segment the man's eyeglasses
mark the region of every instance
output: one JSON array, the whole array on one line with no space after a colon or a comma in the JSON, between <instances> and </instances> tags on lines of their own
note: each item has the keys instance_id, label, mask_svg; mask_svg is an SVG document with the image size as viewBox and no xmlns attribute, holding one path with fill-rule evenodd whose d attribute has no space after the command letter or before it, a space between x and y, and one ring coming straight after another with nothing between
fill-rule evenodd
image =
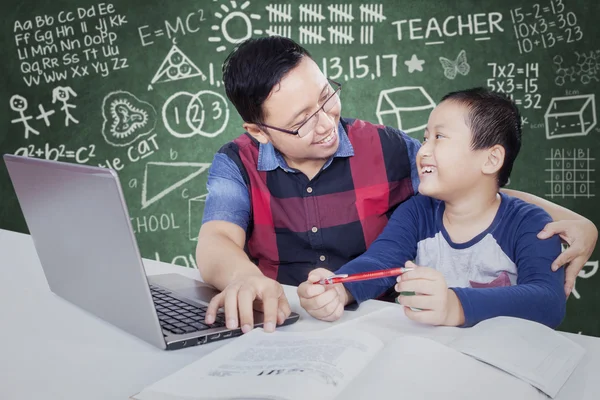
<instances>
[{"instance_id":1,"label":"man's eyeglasses","mask_svg":"<svg viewBox=\"0 0 600 400\"><path fill-rule=\"evenodd\" d=\"M297 136L301 138L306 136L314 130L318 123L321 109L324 113L328 113L339 104L339 92L341 91L342 85L339 83L329 79L328 80L330 84L329 90L333 92L320 106L318 110L306 119L297 129L293 130L285 129L276 127L261 123L257 123L257 125Z\"/></svg>"}]
</instances>

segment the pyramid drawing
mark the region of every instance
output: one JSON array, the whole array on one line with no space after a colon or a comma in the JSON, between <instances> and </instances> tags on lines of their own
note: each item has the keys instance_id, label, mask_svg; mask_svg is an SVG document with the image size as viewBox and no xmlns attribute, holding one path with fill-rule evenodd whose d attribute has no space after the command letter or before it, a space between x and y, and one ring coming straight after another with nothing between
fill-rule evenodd
<instances>
[{"instance_id":1,"label":"pyramid drawing","mask_svg":"<svg viewBox=\"0 0 600 400\"><path fill-rule=\"evenodd\" d=\"M148 88L150 91L152 88L152 84L168 82L200 76L203 81L207 79L206 75L174 44L165 58L152 80Z\"/></svg>"},{"instance_id":2,"label":"pyramid drawing","mask_svg":"<svg viewBox=\"0 0 600 400\"><path fill-rule=\"evenodd\" d=\"M142 191L142 197L141 204L143 209L156 202L205 171L210 167L211 163L175 162L148 162L145 167Z\"/></svg>"}]
</instances>

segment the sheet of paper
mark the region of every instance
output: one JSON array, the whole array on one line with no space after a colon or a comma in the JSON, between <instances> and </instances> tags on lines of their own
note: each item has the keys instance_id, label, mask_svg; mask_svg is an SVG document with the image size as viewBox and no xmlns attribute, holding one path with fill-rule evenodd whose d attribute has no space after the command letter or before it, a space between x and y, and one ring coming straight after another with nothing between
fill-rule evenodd
<instances>
[{"instance_id":1,"label":"sheet of paper","mask_svg":"<svg viewBox=\"0 0 600 400\"><path fill-rule=\"evenodd\" d=\"M541 324L526 320L507 317L500 317L483 321L472 328L436 327L422 324L412 321L405 316L402 306L383 309L330 329L359 329L370 333L382 339L386 344L399 336L416 336L430 339L464 353L513 375L545 392L549 396L554 398L581 360L584 354L583 348L559 333Z\"/></svg>"},{"instance_id":2,"label":"sheet of paper","mask_svg":"<svg viewBox=\"0 0 600 400\"><path fill-rule=\"evenodd\" d=\"M448 398L466 400L526 400L547 399L547 397L530 385L489 365L485 364L433 340L414 336L401 336L391 341L376 357L359 377L337 397L341 400L382 399L404 399L435 400Z\"/></svg>"},{"instance_id":3,"label":"sheet of paper","mask_svg":"<svg viewBox=\"0 0 600 400\"><path fill-rule=\"evenodd\" d=\"M238 338L170 376L154 384L135 396L136 399L218 399L253 398L298 400L311 399L333 399L348 384L353 380L383 346L381 341L368 333L356 332L306 332L298 333L284 332L266 333L260 328ZM172 397L159 397L166 394Z\"/></svg>"},{"instance_id":4,"label":"sheet of paper","mask_svg":"<svg viewBox=\"0 0 600 400\"><path fill-rule=\"evenodd\" d=\"M452 398L459 398L463 400L474 399L499 400L508 399L546 399L544 395L526 383L450 348L430 339L410 336L402 336L390 342L371 363L367 371L362 374L337 398L347 400L355 400L367 398L384 398L396 396L409 399L438 399L448 397L448 393L452 393Z\"/></svg>"},{"instance_id":5,"label":"sheet of paper","mask_svg":"<svg viewBox=\"0 0 600 400\"><path fill-rule=\"evenodd\" d=\"M461 328L434 326L418 323L411 320L404 314L404 307L400 305L390 305L390 306L351 320L342 324L330 328L327 330L339 330L358 329L370 333L376 336L386 343L400 336L415 336L429 338L443 344L449 343L461 334Z\"/></svg>"},{"instance_id":6,"label":"sheet of paper","mask_svg":"<svg viewBox=\"0 0 600 400\"><path fill-rule=\"evenodd\" d=\"M503 317L486 320L469 329L465 329L464 333L451 342L449 346L478 359L492 364L532 384L550 396L554 398L585 354L585 350L579 345L553 330L541 324L522 319Z\"/></svg>"}]
</instances>

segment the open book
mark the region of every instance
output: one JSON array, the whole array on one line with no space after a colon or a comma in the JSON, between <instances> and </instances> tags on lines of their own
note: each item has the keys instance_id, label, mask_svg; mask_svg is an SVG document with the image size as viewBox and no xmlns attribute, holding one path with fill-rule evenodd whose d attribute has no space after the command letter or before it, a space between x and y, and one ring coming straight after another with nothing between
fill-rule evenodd
<instances>
[{"instance_id":1,"label":"open book","mask_svg":"<svg viewBox=\"0 0 600 400\"><path fill-rule=\"evenodd\" d=\"M405 317L402 307L392 306L344 323L343 328L369 332L385 341L404 335L418 336L431 339L488 364L492 365L534 386L550 397L554 398L583 358L585 351L581 346L549 327L529 320L507 317L497 317L483 321L470 328L434 327L416 323Z\"/></svg>"},{"instance_id":2,"label":"open book","mask_svg":"<svg viewBox=\"0 0 600 400\"><path fill-rule=\"evenodd\" d=\"M277 332L269 334L257 329L242 336L173 374L153 384L130 398L138 400L253 399L291 400L320 399L379 399L393 397L424 399L448 398L448 394L461 399L548 399L544 394L526 382L430 338L398 335L387 341L346 323L335 328L314 332ZM453 337L454 345L467 352L489 344L484 337L496 335L483 325L479 339ZM455 334L469 331L465 329L450 328ZM487 361L497 356L487 354ZM470 332L477 336L475 328L470 328ZM525 370L532 366L519 364ZM375 313L382 317L386 313Z\"/></svg>"}]
</instances>

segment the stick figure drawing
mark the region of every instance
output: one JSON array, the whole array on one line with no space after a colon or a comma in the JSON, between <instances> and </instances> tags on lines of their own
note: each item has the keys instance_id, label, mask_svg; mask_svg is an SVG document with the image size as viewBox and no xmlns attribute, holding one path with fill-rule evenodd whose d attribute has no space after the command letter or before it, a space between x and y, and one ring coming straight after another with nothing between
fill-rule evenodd
<instances>
[{"instance_id":1,"label":"stick figure drawing","mask_svg":"<svg viewBox=\"0 0 600 400\"><path fill-rule=\"evenodd\" d=\"M62 103L61 110L65 112L65 126L69 126L69 121L72 121L77 124L79 121L73 117L69 111L69 108L76 108L76 105L70 104L67 102L70 100L71 96L76 97L77 95L73 89L68 87L57 86L59 87L54 88L52 94L52 102L53 104L58 101Z\"/></svg>"},{"instance_id":2,"label":"stick figure drawing","mask_svg":"<svg viewBox=\"0 0 600 400\"><path fill-rule=\"evenodd\" d=\"M26 116L25 113L28 107L28 103L27 99L20 95L16 94L11 97L10 102L10 106L12 110L19 113L20 117L15 119L11 120L11 123L17 123L22 122L25 127L25 139L29 139L29 132L32 132L34 134L39 135L39 131L38 131L31 127L27 121L33 118L32 116Z\"/></svg>"}]
</instances>

